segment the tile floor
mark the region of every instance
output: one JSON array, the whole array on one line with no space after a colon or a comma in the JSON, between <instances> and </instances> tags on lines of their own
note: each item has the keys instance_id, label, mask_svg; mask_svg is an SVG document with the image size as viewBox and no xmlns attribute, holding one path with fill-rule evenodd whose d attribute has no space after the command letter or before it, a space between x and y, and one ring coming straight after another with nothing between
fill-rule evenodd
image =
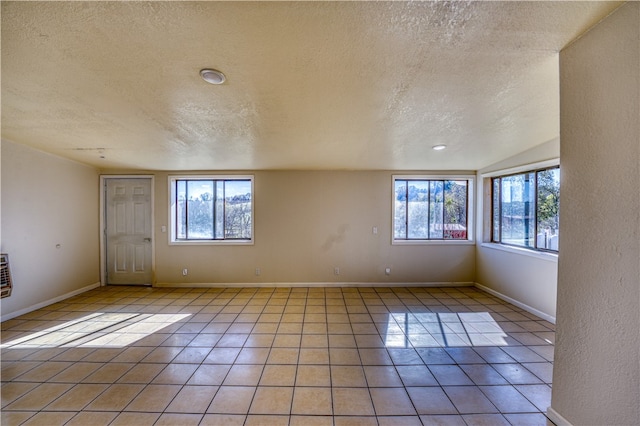
<instances>
[{"instance_id":1,"label":"tile floor","mask_svg":"<svg viewBox=\"0 0 640 426\"><path fill-rule=\"evenodd\" d=\"M274 288L168 289L137 287L102 287L2 323L1 348L1 420L3 425L326 425L551 425L543 414L550 402L555 326L475 288Z\"/></svg>"}]
</instances>

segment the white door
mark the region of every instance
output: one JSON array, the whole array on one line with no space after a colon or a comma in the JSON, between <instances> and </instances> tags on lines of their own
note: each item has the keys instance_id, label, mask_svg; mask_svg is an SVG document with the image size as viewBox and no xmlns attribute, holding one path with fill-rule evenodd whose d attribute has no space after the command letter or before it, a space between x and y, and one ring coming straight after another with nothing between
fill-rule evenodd
<instances>
[{"instance_id":1,"label":"white door","mask_svg":"<svg viewBox=\"0 0 640 426\"><path fill-rule=\"evenodd\" d=\"M134 285L147 284L152 284L152 269L151 260L152 256L151 195L151 178L105 178L105 204L106 284L130 284Z\"/></svg>"}]
</instances>

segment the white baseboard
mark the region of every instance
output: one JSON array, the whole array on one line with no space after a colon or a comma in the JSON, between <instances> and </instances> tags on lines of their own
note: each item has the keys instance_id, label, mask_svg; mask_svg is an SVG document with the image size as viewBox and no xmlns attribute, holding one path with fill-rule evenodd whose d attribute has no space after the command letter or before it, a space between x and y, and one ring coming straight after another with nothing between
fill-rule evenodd
<instances>
[{"instance_id":1,"label":"white baseboard","mask_svg":"<svg viewBox=\"0 0 640 426\"><path fill-rule=\"evenodd\" d=\"M64 300L74 296L96 288L101 286L100 282L98 282L73 291L42 302L36 304L20 310L9 313L0 317L0 322L2 322L36 310Z\"/></svg>"},{"instance_id":2,"label":"white baseboard","mask_svg":"<svg viewBox=\"0 0 640 426\"><path fill-rule=\"evenodd\" d=\"M557 323L556 322L556 318L530 306L483 285L478 283L474 283L475 287L486 292L495 296L539 317L553 324Z\"/></svg>"},{"instance_id":3,"label":"white baseboard","mask_svg":"<svg viewBox=\"0 0 640 426\"><path fill-rule=\"evenodd\" d=\"M556 426L573 426L572 424L556 411L551 407L548 407L546 415L549 420L553 422Z\"/></svg>"},{"instance_id":4,"label":"white baseboard","mask_svg":"<svg viewBox=\"0 0 640 426\"><path fill-rule=\"evenodd\" d=\"M476 285L472 282L273 282L269 283L255 282L253 283L155 283L153 287L170 288L237 288L241 287L250 288L289 287L293 288L310 287L467 287Z\"/></svg>"}]
</instances>

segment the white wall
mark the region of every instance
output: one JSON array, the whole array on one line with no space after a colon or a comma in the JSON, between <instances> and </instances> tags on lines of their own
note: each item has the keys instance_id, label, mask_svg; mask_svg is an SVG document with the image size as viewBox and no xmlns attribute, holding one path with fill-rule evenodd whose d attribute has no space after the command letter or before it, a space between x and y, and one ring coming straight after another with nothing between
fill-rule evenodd
<instances>
[{"instance_id":1,"label":"white wall","mask_svg":"<svg viewBox=\"0 0 640 426\"><path fill-rule=\"evenodd\" d=\"M640 425L640 44L640 3L630 1L560 54L561 88L561 113L562 203L558 284L557 341L555 355L551 416L552 420L561 418L575 425Z\"/></svg>"},{"instance_id":2,"label":"white wall","mask_svg":"<svg viewBox=\"0 0 640 426\"><path fill-rule=\"evenodd\" d=\"M22 312L84 289L99 281L99 211L98 170L14 143L3 140L1 147L1 237L0 250L9 255L14 288L10 297L1 299L0 306L2 318L6 319Z\"/></svg>"},{"instance_id":3,"label":"white wall","mask_svg":"<svg viewBox=\"0 0 640 426\"><path fill-rule=\"evenodd\" d=\"M514 301L520 302L520 306L549 320L554 321L556 316L557 270L557 255L536 253L529 250L509 248L490 243L490 228L481 225L490 219L490 200L486 198L490 193L490 178L483 181L482 176L494 172L559 158L560 148L559 140L555 139L542 144L518 155L483 169L478 172L478 224L476 262L476 283Z\"/></svg>"},{"instance_id":4,"label":"white wall","mask_svg":"<svg viewBox=\"0 0 640 426\"><path fill-rule=\"evenodd\" d=\"M160 231L163 225L168 227L168 173L155 173L156 277L158 284L247 283L252 284L289 283L473 283L475 271L475 248L473 244L402 245L391 245L392 209L392 172L302 171L258 171L252 173L255 177L255 244L251 246L177 246L168 244L168 234ZM261 268L261 276L255 276L255 267ZM340 267L340 276L334 275L334 267ZM386 267L391 267L391 275L387 276L384 272ZM190 273L185 277L180 273L186 267ZM372 227L378 227L378 235L373 234Z\"/></svg>"}]
</instances>

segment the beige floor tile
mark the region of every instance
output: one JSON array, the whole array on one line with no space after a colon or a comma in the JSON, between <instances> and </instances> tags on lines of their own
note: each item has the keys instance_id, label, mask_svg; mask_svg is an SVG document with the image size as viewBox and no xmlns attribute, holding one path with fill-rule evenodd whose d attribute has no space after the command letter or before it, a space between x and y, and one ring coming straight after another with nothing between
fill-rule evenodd
<instances>
[{"instance_id":1,"label":"beige floor tile","mask_svg":"<svg viewBox=\"0 0 640 426\"><path fill-rule=\"evenodd\" d=\"M238 386L221 386L215 396L206 413L219 414L247 414L256 389L256 387Z\"/></svg>"},{"instance_id":2,"label":"beige floor tile","mask_svg":"<svg viewBox=\"0 0 640 426\"><path fill-rule=\"evenodd\" d=\"M255 415L249 414L246 419L245 426L289 426L289 415Z\"/></svg>"},{"instance_id":3,"label":"beige floor tile","mask_svg":"<svg viewBox=\"0 0 640 426\"><path fill-rule=\"evenodd\" d=\"M378 418L378 422L380 426L423 426L419 416L382 416Z\"/></svg>"},{"instance_id":4,"label":"beige floor tile","mask_svg":"<svg viewBox=\"0 0 640 426\"><path fill-rule=\"evenodd\" d=\"M352 335L340 334L333 334L329 336L329 346L333 348L354 348L357 346L354 338Z\"/></svg>"},{"instance_id":5,"label":"beige floor tile","mask_svg":"<svg viewBox=\"0 0 640 426\"><path fill-rule=\"evenodd\" d=\"M386 349L380 348L360 348L358 351L360 356L362 365L394 365Z\"/></svg>"},{"instance_id":6,"label":"beige floor tile","mask_svg":"<svg viewBox=\"0 0 640 426\"><path fill-rule=\"evenodd\" d=\"M424 415L420 417L424 425L443 426L467 426L461 415Z\"/></svg>"},{"instance_id":7,"label":"beige floor tile","mask_svg":"<svg viewBox=\"0 0 640 426\"><path fill-rule=\"evenodd\" d=\"M375 416L336 416L334 421L335 426L378 426L378 421Z\"/></svg>"},{"instance_id":8,"label":"beige floor tile","mask_svg":"<svg viewBox=\"0 0 640 426\"><path fill-rule=\"evenodd\" d=\"M76 362L50 379L48 380L51 382L56 382L75 383L79 382L83 379L91 374L101 367L101 363Z\"/></svg>"},{"instance_id":9,"label":"beige floor tile","mask_svg":"<svg viewBox=\"0 0 640 426\"><path fill-rule=\"evenodd\" d=\"M208 364L233 364L241 350L241 348L213 348L203 363Z\"/></svg>"},{"instance_id":10,"label":"beige floor tile","mask_svg":"<svg viewBox=\"0 0 640 426\"><path fill-rule=\"evenodd\" d=\"M153 426L160 416L160 413L141 413L127 412L119 413L112 423L109 424L109 426Z\"/></svg>"},{"instance_id":11,"label":"beige floor tile","mask_svg":"<svg viewBox=\"0 0 640 426\"><path fill-rule=\"evenodd\" d=\"M326 335L328 332L325 315L313 314L306 314L305 317L303 327L303 335L317 334ZM311 318L311 322L308 318Z\"/></svg>"},{"instance_id":12,"label":"beige floor tile","mask_svg":"<svg viewBox=\"0 0 640 426\"><path fill-rule=\"evenodd\" d=\"M150 352L146 357L141 360L141 362L156 363L169 363L182 351L182 347L173 347L171 346L167 347L159 347Z\"/></svg>"},{"instance_id":13,"label":"beige floor tile","mask_svg":"<svg viewBox=\"0 0 640 426\"><path fill-rule=\"evenodd\" d=\"M270 347L244 347L240 352L235 362L237 364L266 364L270 351Z\"/></svg>"},{"instance_id":14,"label":"beige floor tile","mask_svg":"<svg viewBox=\"0 0 640 426\"><path fill-rule=\"evenodd\" d=\"M81 359L86 362L109 362L113 360L117 356L122 353L124 349L116 348L99 348L88 354L85 358Z\"/></svg>"},{"instance_id":15,"label":"beige floor tile","mask_svg":"<svg viewBox=\"0 0 640 426\"><path fill-rule=\"evenodd\" d=\"M165 409L180 390L180 385L157 385L153 384L145 387L131 402L125 409L125 411L152 412L161 412Z\"/></svg>"},{"instance_id":16,"label":"beige floor tile","mask_svg":"<svg viewBox=\"0 0 640 426\"><path fill-rule=\"evenodd\" d=\"M131 363L107 363L88 376L81 380L82 383L114 383L136 364Z\"/></svg>"},{"instance_id":17,"label":"beige floor tile","mask_svg":"<svg viewBox=\"0 0 640 426\"><path fill-rule=\"evenodd\" d=\"M19 425L24 423L28 419L38 413L34 411L2 411L0 414L0 424L5 425Z\"/></svg>"},{"instance_id":18,"label":"beige floor tile","mask_svg":"<svg viewBox=\"0 0 640 426\"><path fill-rule=\"evenodd\" d=\"M267 362L269 364L297 364L300 352L300 349L294 348L272 348L269 356Z\"/></svg>"},{"instance_id":19,"label":"beige floor tile","mask_svg":"<svg viewBox=\"0 0 640 426\"><path fill-rule=\"evenodd\" d=\"M330 363L333 365L361 365L361 361L360 359L358 350L354 348L329 348Z\"/></svg>"},{"instance_id":20,"label":"beige floor tile","mask_svg":"<svg viewBox=\"0 0 640 426\"><path fill-rule=\"evenodd\" d=\"M302 322L284 322L284 321L279 324L277 331L278 335L283 334L297 334L301 335L303 326Z\"/></svg>"},{"instance_id":21,"label":"beige floor tile","mask_svg":"<svg viewBox=\"0 0 640 426\"><path fill-rule=\"evenodd\" d=\"M333 426L333 416L311 416L295 415L291 415L289 426Z\"/></svg>"},{"instance_id":22,"label":"beige floor tile","mask_svg":"<svg viewBox=\"0 0 640 426\"><path fill-rule=\"evenodd\" d=\"M505 417L500 414L473 414L469 415L464 415L462 416L464 420L468 425L481 426L510 426L510 424Z\"/></svg>"},{"instance_id":23,"label":"beige floor tile","mask_svg":"<svg viewBox=\"0 0 640 426\"><path fill-rule=\"evenodd\" d=\"M531 404L525 397L512 386L481 386L480 389L485 396L496 406L501 413L529 413L537 411L536 407Z\"/></svg>"},{"instance_id":24,"label":"beige floor tile","mask_svg":"<svg viewBox=\"0 0 640 426\"><path fill-rule=\"evenodd\" d=\"M293 386L296 382L297 365L266 365L263 371L259 384L262 386Z\"/></svg>"},{"instance_id":25,"label":"beige floor tile","mask_svg":"<svg viewBox=\"0 0 640 426\"><path fill-rule=\"evenodd\" d=\"M174 363L189 363L193 364L194 363L198 364L202 362L207 356L211 349L212 348L206 347L187 347L179 353L171 362Z\"/></svg>"},{"instance_id":26,"label":"beige floor tile","mask_svg":"<svg viewBox=\"0 0 640 426\"><path fill-rule=\"evenodd\" d=\"M65 423L65 426L99 426L106 425L110 424L117 415L117 412L97 412L83 411L74 416L68 423Z\"/></svg>"},{"instance_id":27,"label":"beige floor tile","mask_svg":"<svg viewBox=\"0 0 640 426\"><path fill-rule=\"evenodd\" d=\"M46 407L46 411L77 411L81 410L105 390L106 390L109 385L105 384L78 384L62 395Z\"/></svg>"},{"instance_id":28,"label":"beige floor tile","mask_svg":"<svg viewBox=\"0 0 640 426\"><path fill-rule=\"evenodd\" d=\"M224 386L256 386L259 382L264 366L262 365L239 365L237 364L232 366L223 383Z\"/></svg>"},{"instance_id":29,"label":"beige floor tile","mask_svg":"<svg viewBox=\"0 0 640 426\"><path fill-rule=\"evenodd\" d=\"M40 410L67 391L74 385L70 384L64 384L44 383L31 390L8 405L4 409L8 410L31 411Z\"/></svg>"},{"instance_id":30,"label":"beige floor tile","mask_svg":"<svg viewBox=\"0 0 640 426\"><path fill-rule=\"evenodd\" d=\"M415 415L417 414L404 388L370 388L371 395L377 415Z\"/></svg>"},{"instance_id":31,"label":"beige floor tile","mask_svg":"<svg viewBox=\"0 0 640 426\"><path fill-rule=\"evenodd\" d=\"M38 383L26 382L9 382L5 383L2 383L0 387L1 405L3 407L7 405L23 395L30 391L34 388L39 385Z\"/></svg>"},{"instance_id":32,"label":"beige floor tile","mask_svg":"<svg viewBox=\"0 0 640 426\"><path fill-rule=\"evenodd\" d=\"M169 384L178 385L186 383L199 366L196 364L175 364L171 363L166 366L152 381L153 384Z\"/></svg>"},{"instance_id":33,"label":"beige floor tile","mask_svg":"<svg viewBox=\"0 0 640 426\"><path fill-rule=\"evenodd\" d=\"M417 412L421 415L436 415L457 414L458 412L440 386L430 386L428 387L409 387L407 390Z\"/></svg>"},{"instance_id":34,"label":"beige floor tile","mask_svg":"<svg viewBox=\"0 0 640 426\"><path fill-rule=\"evenodd\" d=\"M247 415L211 414L205 414L199 426L243 426L245 422Z\"/></svg>"},{"instance_id":35,"label":"beige floor tile","mask_svg":"<svg viewBox=\"0 0 640 426\"><path fill-rule=\"evenodd\" d=\"M118 378L118 383L139 383L146 384L151 382L166 366L166 364L161 364L141 363L137 364L129 370L119 379Z\"/></svg>"},{"instance_id":36,"label":"beige floor tile","mask_svg":"<svg viewBox=\"0 0 640 426\"><path fill-rule=\"evenodd\" d=\"M330 370L328 365L300 365L297 370L297 374L295 382L296 386L316 386L327 387L331 386L331 377Z\"/></svg>"},{"instance_id":37,"label":"beige floor tile","mask_svg":"<svg viewBox=\"0 0 640 426\"><path fill-rule=\"evenodd\" d=\"M188 385L221 385L231 367L231 365L203 364L196 370L187 382Z\"/></svg>"},{"instance_id":38,"label":"beige floor tile","mask_svg":"<svg viewBox=\"0 0 640 426\"><path fill-rule=\"evenodd\" d=\"M551 387L547 385L516 385L515 388L522 394L531 402L542 412L546 412L547 408L551 405Z\"/></svg>"},{"instance_id":39,"label":"beige floor tile","mask_svg":"<svg viewBox=\"0 0 640 426\"><path fill-rule=\"evenodd\" d=\"M332 392L333 394L333 405L334 415L339 416L347 415L348 416L368 416L375 415L370 395L368 389L364 388L334 388Z\"/></svg>"},{"instance_id":40,"label":"beige floor tile","mask_svg":"<svg viewBox=\"0 0 640 426\"><path fill-rule=\"evenodd\" d=\"M300 351L299 364L311 364L316 365L325 364L329 364L329 353L328 349L324 348L301 348Z\"/></svg>"},{"instance_id":41,"label":"beige floor tile","mask_svg":"<svg viewBox=\"0 0 640 426\"><path fill-rule=\"evenodd\" d=\"M213 399L218 389L218 386L184 386L171 402L164 412L177 413L204 413Z\"/></svg>"},{"instance_id":42,"label":"beige floor tile","mask_svg":"<svg viewBox=\"0 0 640 426\"><path fill-rule=\"evenodd\" d=\"M315 387L295 387L291 414L296 415L333 415L332 405L331 388Z\"/></svg>"},{"instance_id":43,"label":"beige floor tile","mask_svg":"<svg viewBox=\"0 0 640 426\"><path fill-rule=\"evenodd\" d=\"M333 387L367 387L367 383L362 366L339 366L331 365L331 378Z\"/></svg>"},{"instance_id":44,"label":"beige floor tile","mask_svg":"<svg viewBox=\"0 0 640 426\"><path fill-rule=\"evenodd\" d=\"M482 392L477 386L445 386L443 389L458 411L462 414L473 414L496 413L499 411Z\"/></svg>"},{"instance_id":45,"label":"beige floor tile","mask_svg":"<svg viewBox=\"0 0 640 426\"><path fill-rule=\"evenodd\" d=\"M402 387L403 385L402 381L396 370L396 368L391 366L365 366L364 370L369 387Z\"/></svg>"},{"instance_id":46,"label":"beige floor tile","mask_svg":"<svg viewBox=\"0 0 640 426\"><path fill-rule=\"evenodd\" d=\"M328 348L328 336L325 334L303 334L300 345L301 348Z\"/></svg>"},{"instance_id":47,"label":"beige floor tile","mask_svg":"<svg viewBox=\"0 0 640 426\"><path fill-rule=\"evenodd\" d=\"M291 405L293 394L293 387L258 387L248 414L288 415L291 410Z\"/></svg>"},{"instance_id":48,"label":"beige floor tile","mask_svg":"<svg viewBox=\"0 0 640 426\"><path fill-rule=\"evenodd\" d=\"M158 419L154 426L174 426L178 425L183 426L195 426L199 425L202 418L203 418L203 414L185 414L167 413L163 413Z\"/></svg>"},{"instance_id":49,"label":"beige floor tile","mask_svg":"<svg viewBox=\"0 0 640 426\"><path fill-rule=\"evenodd\" d=\"M74 364L70 362L45 362L17 377L19 381L41 382L45 382ZM3 371L3 380L7 380L6 379Z\"/></svg>"},{"instance_id":50,"label":"beige floor tile","mask_svg":"<svg viewBox=\"0 0 640 426\"><path fill-rule=\"evenodd\" d=\"M28 426L37 426L35 425L44 426L59 425L66 424L68 420L72 418L76 414L72 412L40 412L35 415L22 424Z\"/></svg>"},{"instance_id":51,"label":"beige floor tile","mask_svg":"<svg viewBox=\"0 0 640 426\"><path fill-rule=\"evenodd\" d=\"M115 384L110 386L100 395L86 407L87 410L104 411L122 411L145 386L141 384Z\"/></svg>"}]
</instances>

